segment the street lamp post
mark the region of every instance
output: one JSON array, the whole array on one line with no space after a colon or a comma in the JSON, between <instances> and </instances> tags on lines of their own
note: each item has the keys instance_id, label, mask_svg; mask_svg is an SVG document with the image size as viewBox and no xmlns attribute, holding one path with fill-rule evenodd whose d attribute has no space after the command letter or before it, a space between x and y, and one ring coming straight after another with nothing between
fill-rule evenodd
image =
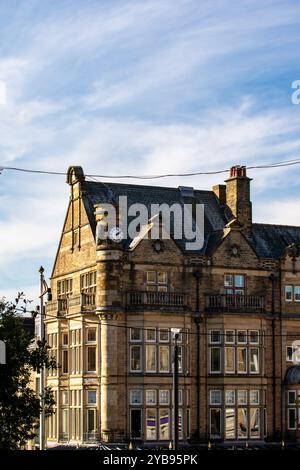
<instances>
[{"instance_id":1,"label":"street lamp post","mask_svg":"<svg viewBox=\"0 0 300 470\"><path fill-rule=\"evenodd\" d=\"M178 348L177 341L180 333L180 329L176 328L172 328L171 330L173 337L174 342L173 359L173 437L173 450L178 450L179 433L178 424L179 424L178 417Z\"/></svg>"},{"instance_id":2,"label":"street lamp post","mask_svg":"<svg viewBox=\"0 0 300 470\"><path fill-rule=\"evenodd\" d=\"M39 440L39 450L45 450L45 368L43 365L40 370L40 381L39 385L40 401L41 408L40 417ZM45 284L44 275L44 268L41 266L39 270L40 276L40 314L39 333L40 341L44 342L45 337L44 320L44 301L43 297L45 292L44 291Z\"/></svg>"}]
</instances>

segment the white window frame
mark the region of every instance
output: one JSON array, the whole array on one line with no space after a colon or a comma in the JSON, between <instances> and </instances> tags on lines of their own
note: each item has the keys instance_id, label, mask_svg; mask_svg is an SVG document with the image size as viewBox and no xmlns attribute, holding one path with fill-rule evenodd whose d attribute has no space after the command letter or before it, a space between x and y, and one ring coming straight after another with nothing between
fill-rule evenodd
<instances>
[{"instance_id":1,"label":"white window frame","mask_svg":"<svg viewBox=\"0 0 300 470\"><path fill-rule=\"evenodd\" d=\"M159 405L164 406L169 406L170 404L170 390L168 389L162 389L158 391L159 393ZM165 402L164 403L162 399L161 398L161 393L163 392L167 392L167 401Z\"/></svg>"},{"instance_id":2,"label":"white window frame","mask_svg":"<svg viewBox=\"0 0 300 470\"><path fill-rule=\"evenodd\" d=\"M236 337L235 330L225 330L225 344L231 345L235 345L235 341ZM229 333L233 334L233 341L228 341L227 338L227 334Z\"/></svg>"},{"instance_id":3,"label":"white window frame","mask_svg":"<svg viewBox=\"0 0 300 470\"><path fill-rule=\"evenodd\" d=\"M130 405L133 406L141 406L143 403L143 390L141 389L131 389L130 392ZM133 393L139 392L140 396L140 401L138 402L134 402L132 398L133 398Z\"/></svg>"},{"instance_id":4,"label":"white window frame","mask_svg":"<svg viewBox=\"0 0 300 470\"><path fill-rule=\"evenodd\" d=\"M142 352L142 346L139 344L134 344L130 346L130 372L133 373L138 373L142 372L142 357L143 359ZM132 369L131 364L132 366L132 349L137 347L139 348L140 354L140 369Z\"/></svg>"},{"instance_id":5,"label":"white window frame","mask_svg":"<svg viewBox=\"0 0 300 470\"><path fill-rule=\"evenodd\" d=\"M286 346L286 362L293 362L293 346ZM288 349L292 350L291 351L291 357L289 357L288 353Z\"/></svg>"},{"instance_id":6,"label":"white window frame","mask_svg":"<svg viewBox=\"0 0 300 470\"><path fill-rule=\"evenodd\" d=\"M159 328L158 337L159 335L159 342L165 344L170 342L170 332L168 328ZM168 339L161 339L161 334L162 330L163 332L167 332L168 337L166 338ZM178 343L178 340L177 341Z\"/></svg>"},{"instance_id":7,"label":"white window frame","mask_svg":"<svg viewBox=\"0 0 300 470\"><path fill-rule=\"evenodd\" d=\"M224 365L225 373L228 374L235 374L236 368L236 348L233 346L225 346L224 351ZM231 370L227 369L226 357L226 353L227 349L232 349L233 351L233 370Z\"/></svg>"},{"instance_id":8,"label":"white window frame","mask_svg":"<svg viewBox=\"0 0 300 470\"><path fill-rule=\"evenodd\" d=\"M249 344L252 345L259 345L259 330L249 330ZM257 341L251 341L251 333L253 333L257 334Z\"/></svg>"},{"instance_id":9,"label":"white window frame","mask_svg":"<svg viewBox=\"0 0 300 470\"><path fill-rule=\"evenodd\" d=\"M141 343L142 341L142 332L141 328L137 327L131 327L130 330L130 342L133 343ZM140 334L139 339L133 339L132 336L133 330L139 330Z\"/></svg>"},{"instance_id":10,"label":"white window frame","mask_svg":"<svg viewBox=\"0 0 300 470\"><path fill-rule=\"evenodd\" d=\"M295 407L288 407L287 410L287 426L288 430L293 430L294 432L297 428L297 408ZM295 425L294 427L290 427L290 415L289 417L290 411L294 411L295 413Z\"/></svg>"},{"instance_id":11,"label":"white window frame","mask_svg":"<svg viewBox=\"0 0 300 470\"><path fill-rule=\"evenodd\" d=\"M145 331L145 342L148 343L156 343L157 333L156 328L147 327ZM148 339L148 333L150 330L153 334L154 332L154 339Z\"/></svg>"},{"instance_id":12,"label":"white window frame","mask_svg":"<svg viewBox=\"0 0 300 470\"><path fill-rule=\"evenodd\" d=\"M97 404L97 390L95 389L91 390L87 390L87 405L90 406L96 406ZM95 394L95 402L90 402L89 400L89 396L90 392L96 393Z\"/></svg>"},{"instance_id":13,"label":"white window frame","mask_svg":"<svg viewBox=\"0 0 300 470\"><path fill-rule=\"evenodd\" d=\"M296 406L297 395L297 391L295 390L288 390L288 405ZM290 399L290 395L293 394L294 394L295 398L294 401L291 402Z\"/></svg>"},{"instance_id":14,"label":"white window frame","mask_svg":"<svg viewBox=\"0 0 300 470\"><path fill-rule=\"evenodd\" d=\"M209 395L209 401L211 406L221 406L222 404L222 390L218 389L211 389ZM217 393L219 396L219 401L213 402L212 397L213 393Z\"/></svg>"},{"instance_id":15,"label":"white window frame","mask_svg":"<svg viewBox=\"0 0 300 470\"><path fill-rule=\"evenodd\" d=\"M217 329L214 329L209 331L209 343L214 345L217 344L215 345L220 345L222 342L221 334L221 330ZM219 335L219 341L213 341L212 337L214 332L217 332Z\"/></svg>"},{"instance_id":16,"label":"white window frame","mask_svg":"<svg viewBox=\"0 0 300 470\"><path fill-rule=\"evenodd\" d=\"M237 405L240 406L247 406L248 404L248 394L246 389L239 389L237 392ZM245 401L241 401L239 396L242 391L245 398Z\"/></svg>"},{"instance_id":17,"label":"white window frame","mask_svg":"<svg viewBox=\"0 0 300 470\"><path fill-rule=\"evenodd\" d=\"M97 340L97 328L95 327L90 327L86 329L86 343L89 344L95 344ZM90 331L95 331L95 340L90 340L88 339L88 335Z\"/></svg>"},{"instance_id":18,"label":"white window frame","mask_svg":"<svg viewBox=\"0 0 300 470\"><path fill-rule=\"evenodd\" d=\"M209 362L209 368L210 374L219 374L221 373L222 365L222 350L221 346L216 346L214 347L210 347ZM219 370L213 371L212 368L212 350L214 349L218 349L220 354L220 366Z\"/></svg>"},{"instance_id":19,"label":"white window frame","mask_svg":"<svg viewBox=\"0 0 300 470\"><path fill-rule=\"evenodd\" d=\"M249 405L252 407L256 407L254 406L258 407L260 404L260 391L256 389L254 389L249 391ZM255 402L251 401L251 393L253 393L256 392L258 397L258 402Z\"/></svg>"},{"instance_id":20,"label":"white window frame","mask_svg":"<svg viewBox=\"0 0 300 470\"><path fill-rule=\"evenodd\" d=\"M227 389L229 390L225 390L225 405L228 407L234 406L236 402L236 391L232 389ZM233 399L233 401L228 401L227 398L227 394L229 394L230 393L232 395Z\"/></svg>"},{"instance_id":21,"label":"white window frame","mask_svg":"<svg viewBox=\"0 0 300 470\"><path fill-rule=\"evenodd\" d=\"M260 373L260 351L258 347L253 347L249 348L249 373L252 375L256 375ZM256 371L251 371L251 351L253 350L257 350L258 354L258 370Z\"/></svg>"},{"instance_id":22,"label":"white window frame","mask_svg":"<svg viewBox=\"0 0 300 470\"><path fill-rule=\"evenodd\" d=\"M147 407L157 406L157 390L155 389L146 389L145 394L145 403ZM148 393L152 392L154 396L155 397L154 402L149 401L148 398Z\"/></svg>"},{"instance_id":23,"label":"white window frame","mask_svg":"<svg viewBox=\"0 0 300 470\"><path fill-rule=\"evenodd\" d=\"M236 339L237 337L237 344L240 345L247 345L247 330L237 330ZM244 333L245 335L245 341L239 341L239 333Z\"/></svg>"},{"instance_id":24,"label":"white window frame","mask_svg":"<svg viewBox=\"0 0 300 470\"><path fill-rule=\"evenodd\" d=\"M292 285L285 285L284 292L285 290L285 302L292 302L293 300L294 294L293 296L294 290ZM287 299L287 292L290 287L291 291L291 298L289 299Z\"/></svg>"},{"instance_id":25,"label":"white window frame","mask_svg":"<svg viewBox=\"0 0 300 470\"><path fill-rule=\"evenodd\" d=\"M298 294L300 298L300 289L300 286L296 285L295 287L294 285L294 302L300 302L300 299L299 297L299 299L296 299L296 293L296 289L299 289L299 294Z\"/></svg>"},{"instance_id":26,"label":"white window frame","mask_svg":"<svg viewBox=\"0 0 300 470\"><path fill-rule=\"evenodd\" d=\"M248 348L245 346L240 346L236 348L236 369L238 374L241 375L246 375L248 372ZM240 349L245 349L246 353L245 363L246 365L246 370L244 371L239 370L239 361L238 350Z\"/></svg>"}]
</instances>

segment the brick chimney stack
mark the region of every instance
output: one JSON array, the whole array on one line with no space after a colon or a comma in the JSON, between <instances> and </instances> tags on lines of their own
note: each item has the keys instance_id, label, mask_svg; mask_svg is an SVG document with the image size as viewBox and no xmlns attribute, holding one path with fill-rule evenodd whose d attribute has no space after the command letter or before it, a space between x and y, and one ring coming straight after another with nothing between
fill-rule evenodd
<instances>
[{"instance_id":1,"label":"brick chimney stack","mask_svg":"<svg viewBox=\"0 0 300 470\"><path fill-rule=\"evenodd\" d=\"M246 167L237 165L230 168L230 177L226 181L226 203L232 214L232 217L236 219L241 225L245 235L251 235L252 225L252 204L250 200L250 183L251 179L247 177Z\"/></svg>"}]
</instances>

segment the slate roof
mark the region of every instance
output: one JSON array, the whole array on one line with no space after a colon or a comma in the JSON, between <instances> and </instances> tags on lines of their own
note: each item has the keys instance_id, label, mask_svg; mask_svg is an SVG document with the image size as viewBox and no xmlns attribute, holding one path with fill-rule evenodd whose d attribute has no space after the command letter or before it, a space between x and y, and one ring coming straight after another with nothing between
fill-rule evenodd
<instances>
[{"instance_id":1,"label":"slate roof","mask_svg":"<svg viewBox=\"0 0 300 470\"><path fill-rule=\"evenodd\" d=\"M194 198L184 198L179 188L128 184L110 183L105 182L83 181L83 188L85 195L85 204L92 228L95 230L96 226L94 214L94 206L103 203L117 203L119 196L127 196L128 200L128 205L135 203L140 203L144 204L149 208L150 204L161 204L165 203L169 205L176 203L183 204L192 202L204 205L204 214L205 220L204 224L205 240L203 248L196 253L210 256L215 248L221 241L223 236L223 230L228 221L228 211L220 205L219 201L213 191L205 190L194 190ZM286 247L293 243L300 244L300 227L286 226L254 223L252 227L252 235L249 239L249 242L259 257L264 258L278 258L282 256ZM184 251L185 240L182 241L176 240L177 245ZM125 248L129 246L131 240L128 240Z\"/></svg>"}]
</instances>

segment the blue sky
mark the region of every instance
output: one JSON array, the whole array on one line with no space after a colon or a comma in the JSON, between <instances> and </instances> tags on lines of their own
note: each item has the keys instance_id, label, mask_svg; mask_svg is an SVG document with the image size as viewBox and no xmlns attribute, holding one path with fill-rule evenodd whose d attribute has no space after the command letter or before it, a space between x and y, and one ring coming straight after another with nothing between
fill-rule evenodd
<instances>
[{"instance_id":1,"label":"blue sky","mask_svg":"<svg viewBox=\"0 0 300 470\"><path fill-rule=\"evenodd\" d=\"M51 170L65 171L70 164L82 165L85 171L91 173L150 173L200 171L226 168L233 164L250 164L295 158L300 156L300 107L291 103L292 82L300 78L300 3L295 1L217 0L86 1L78 0L2 0L0 8L0 164ZM0 177L0 294L10 296L20 289L35 299L38 287L38 268L42 264L50 275L68 200L68 189L63 177L54 177L18 174L4 171ZM255 221L262 222L300 225L299 196L300 168L293 167L279 170L253 171L252 198ZM161 180L162 185L190 185L202 189L222 181L222 176Z\"/></svg>"}]
</instances>

